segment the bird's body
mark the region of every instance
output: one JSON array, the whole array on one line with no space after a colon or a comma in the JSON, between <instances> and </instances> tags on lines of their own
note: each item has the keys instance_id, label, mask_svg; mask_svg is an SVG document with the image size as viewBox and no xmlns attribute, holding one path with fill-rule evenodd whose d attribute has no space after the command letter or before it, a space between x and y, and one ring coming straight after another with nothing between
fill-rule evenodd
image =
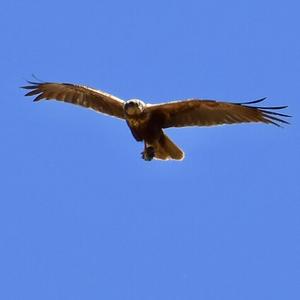
<instances>
[{"instance_id":1,"label":"bird's body","mask_svg":"<svg viewBox=\"0 0 300 300\"><path fill-rule=\"evenodd\" d=\"M250 122L260 122L280 126L280 123L289 123L282 118L290 116L275 111L285 108L287 106L271 107L263 107L249 106L249 104L255 104L264 100L265 98L246 103L240 103L220 102L212 100L190 99L159 104L147 104L140 100L136 99L132 99L126 102L116 97L104 92L79 85L64 83L42 83L28 82L32 85L22 87L31 90L25 96L31 96L36 95L35 102L44 99L54 99L79 105L95 110L98 112L119 118L125 120L136 140L144 142L145 147L141 157L146 160L158 159L165 160L171 159L180 160L184 159L184 152L168 138L162 129L171 127L204 126Z\"/></svg>"}]
</instances>

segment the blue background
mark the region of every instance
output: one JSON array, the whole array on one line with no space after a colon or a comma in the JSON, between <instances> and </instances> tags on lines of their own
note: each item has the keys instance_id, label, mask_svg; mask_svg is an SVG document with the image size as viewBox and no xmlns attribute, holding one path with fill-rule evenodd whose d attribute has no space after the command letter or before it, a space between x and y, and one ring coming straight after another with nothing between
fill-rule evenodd
<instances>
[{"instance_id":1,"label":"blue background","mask_svg":"<svg viewBox=\"0 0 300 300\"><path fill-rule=\"evenodd\" d=\"M0 299L60 300L95 299L165 299L231 299L300 299L299 164L300 127L299 122L300 34L299 1L110 1L43 1L3 1L0 14L1 42L1 75L0 162ZM136 143L123 122L82 108L53 101L32 103L19 88L33 73L42 80L85 84L111 93L124 99L139 98L151 103L195 97L234 101L246 101L268 96L267 105L290 105L286 112L292 115L292 125L282 129L272 126L254 124L205 128L169 129L167 134L187 152L184 162L145 162L140 159L142 144Z\"/></svg>"}]
</instances>

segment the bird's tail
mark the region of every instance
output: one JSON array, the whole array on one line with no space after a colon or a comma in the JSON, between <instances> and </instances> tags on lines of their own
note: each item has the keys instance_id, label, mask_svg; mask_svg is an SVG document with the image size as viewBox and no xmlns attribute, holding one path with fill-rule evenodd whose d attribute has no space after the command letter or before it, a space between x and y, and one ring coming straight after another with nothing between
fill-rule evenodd
<instances>
[{"instance_id":1,"label":"bird's tail","mask_svg":"<svg viewBox=\"0 0 300 300\"><path fill-rule=\"evenodd\" d=\"M155 153L155 158L163 160L167 160L171 159L178 160L182 160L184 157L184 152L176 145L172 142L166 134L162 133L161 137L159 139L154 147Z\"/></svg>"}]
</instances>

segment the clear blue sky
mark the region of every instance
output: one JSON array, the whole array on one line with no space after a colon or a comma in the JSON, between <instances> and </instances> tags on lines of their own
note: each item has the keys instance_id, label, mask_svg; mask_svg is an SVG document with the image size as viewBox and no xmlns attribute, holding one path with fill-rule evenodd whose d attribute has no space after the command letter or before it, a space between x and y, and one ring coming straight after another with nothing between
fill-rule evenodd
<instances>
[{"instance_id":1,"label":"clear blue sky","mask_svg":"<svg viewBox=\"0 0 300 300\"><path fill-rule=\"evenodd\" d=\"M300 241L299 220L300 184L299 180L300 112L300 36L299 1L136 1L58 1L3 1L0 14L1 42L1 81L0 214L0 300L84 300L88 299L123 300L233 300L300 299ZM187 152L184 162L145 162L140 159L142 145L135 142L124 123L78 107L53 101L33 103L19 87L33 74L46 81L59 81L85 84L114 94L124 99L139 98L152 103L194 97L236 101L247 101L267 96L267 105L289 105L287 113L293 115L292 124L283 129L265 125L244 125L203 128L169 129L168 134Z\"/></svg>"}]
</instances>

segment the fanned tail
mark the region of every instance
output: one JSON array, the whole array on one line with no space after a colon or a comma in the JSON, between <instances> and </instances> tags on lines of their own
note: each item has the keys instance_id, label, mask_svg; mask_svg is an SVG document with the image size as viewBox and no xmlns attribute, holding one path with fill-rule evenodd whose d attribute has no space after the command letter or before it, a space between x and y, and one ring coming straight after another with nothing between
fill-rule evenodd
<instances>
[{"instance_id":1,"label":"fanned tail","mask_svg":"<svg viewBox=\"0 0 300 300\"><path fill-rule=\"evenodd\" d=\"M154 147L155 151L155 158L163 160L167 160L171 159L178 160L183 160L184 156L184 152L175 144L171 141L171 139L165 134L163 132L161 136Z\"/></svg>"}]
</instances>

